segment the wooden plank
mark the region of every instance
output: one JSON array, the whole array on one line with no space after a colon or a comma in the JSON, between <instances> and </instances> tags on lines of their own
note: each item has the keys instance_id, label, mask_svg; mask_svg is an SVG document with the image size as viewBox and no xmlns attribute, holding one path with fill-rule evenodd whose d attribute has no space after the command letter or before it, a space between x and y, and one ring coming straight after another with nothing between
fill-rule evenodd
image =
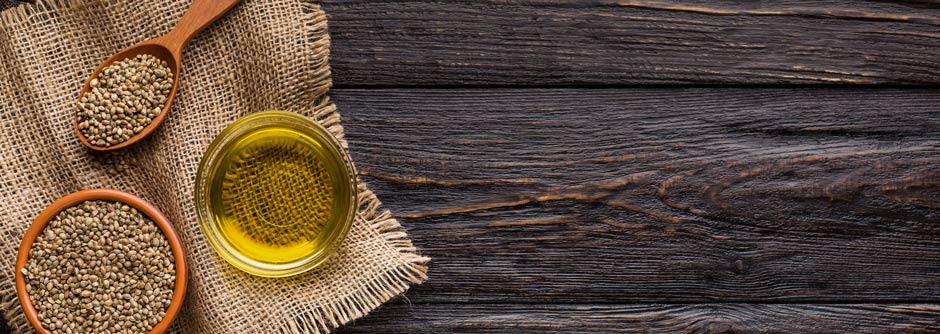
<instances>
[{"instance_id":1,"label":"wooden plank","mask_svg":"<svg viewBox=\"0 0 940 334\"><path fill-rule=\"evenodd\" d=\"M0 10L3 10L11 8L23 3L27 2L26 1L14 0L0 0ZM4 327L0 327L0 332L2 332Z\"/></svg>"},{"instance_id":2,"label":"wooden plank","mask_svg":"<svg viewBox=\"0 0 940 334\"><path fill-rule=\"evenodd\" d=\"M423 0L402 1L326 0L323 5L330 18L334 80L338 86L488 85L539 85L754 84L940 84L937 61L940 57L940 7L915 1L807 1L799 0L731 2L660 0L619 0L510 1L494 0L463 2Z\"/></svg>"},{"instance_id":3,"label":"wooden plank","mask_svg":"<svg viewBox=\"0 0 940 334\"><path fill-rule=\"evenodd\" d=\"M888 305L856 304L852 305L804 305L729 304L663 305L529 305L455 304L451 305L394 303L382 307L374 313L343 328L342 333L609 333L691 333L714 334L769 333L856 333L860 334L933 333L940 331L940 304Z\"/></svg>"},{"instance_id":4,"label":"wooden plank","mask_svg":"<svg viewBox=\"0 0 940 334\"><path fill-rule=\"evenodd\" d=\"M408 295L415 302L533 302L610 303L705 302L940 301L940 111L940 96L931 90L859 89L494 89L444 90L427 89L335 90L332 95L345 119L352 155L366 182L401 219L423 251L433 258L430 281Z\"/></svg>"}]
</instances>

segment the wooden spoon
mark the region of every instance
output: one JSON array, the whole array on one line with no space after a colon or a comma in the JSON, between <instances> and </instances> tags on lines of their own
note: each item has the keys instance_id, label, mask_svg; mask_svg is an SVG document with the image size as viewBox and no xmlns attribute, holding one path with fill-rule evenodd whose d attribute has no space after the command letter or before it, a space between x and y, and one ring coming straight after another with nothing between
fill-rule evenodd
<instances>
[{"instance_id":1,"label":"wooden spoon","mask_svg":"<svg viewBox=\"0 0 940 334\"><path fill-rule=\"evenodd\" d=\"M188 42L197 34L212 23L237 4L241 0L193 0L190 7L177 24L175 28L165 35L138 43L115 54L103 62L99 66L87 80L79 96L79 101L91 88L91 80L97 77L102 70L116 61L132 58L140 54L149 54L166 62L173 74L173 85L161 112L144 129L127 140L110 146L97 146L90 142L79 129L79 119L77 111L75 117L75 128L80 141L87 147L93 150L100 151L116 150L134 144L149 135L162 123L170 109L172 102L177 90L183 49Z\"/></svg>"}]
</instances>

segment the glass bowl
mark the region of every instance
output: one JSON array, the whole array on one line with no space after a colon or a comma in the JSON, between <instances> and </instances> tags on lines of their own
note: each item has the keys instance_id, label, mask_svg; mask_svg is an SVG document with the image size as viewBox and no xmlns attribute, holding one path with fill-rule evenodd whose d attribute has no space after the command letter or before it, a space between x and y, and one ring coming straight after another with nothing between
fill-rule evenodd
<instances>
[{"instance_id":1,"label":"glass bowl","mask_svg":"<svg viewBox=\"0 0 940 334\"><path fill-rule=\"evenodd\" d=\"M298 114L281 111L264 111L241 118L222 131L209 146L200 163L195 182L195 203L201 228L207 240L219 255L234 266L250 274L268 277L283 277L299 274L312 269L325 262L339 247L345 238L354 219L358 205L356 171L340 142L324 127Z\"/></svg>"}]
</instances>

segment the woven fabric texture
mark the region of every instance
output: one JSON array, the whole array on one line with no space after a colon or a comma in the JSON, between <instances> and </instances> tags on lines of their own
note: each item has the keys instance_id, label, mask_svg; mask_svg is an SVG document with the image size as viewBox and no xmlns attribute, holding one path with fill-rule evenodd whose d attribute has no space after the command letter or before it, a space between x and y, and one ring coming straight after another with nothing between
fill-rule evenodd
<instances>
[{"instance_id":1,"label":"woven fabric texture","mask_svg":"<svg viewBox=\"0 0 940 334\"><path fill-rule=\"evenodd\" d=\"M168 32L189 6L190 0L39 0L33 5L22 5L0 13L0 218L0 267L10 269L6 275L0 275L0 305L16 333L32 333L16 298L12 269L20 241L30 223L42 209L60 197L77 190L102 187L113 188L136 194L156 205L173 221L186 245L191 277L186 303L170 332L174 333L323 333L364 315L382 303L425 280L428 259L419 255L404 230L368 189L360 183L360 210L343 247L325 265L299 276L275 279L256 277L240 271L215 254L200 231L193 202L195 173L202 155L215 136L234 120L253 112L274 109L298 112L324 125L346 145L338 112L326 95L330 85L328 20L317 3L310 0L245 0L222 19L196 37L185 50L178 94L168 119L148 139L118 153L94 153L82 147L73 130L74 103L85 79L102 60L123 48Z\"/></svg>"}]
</instances>

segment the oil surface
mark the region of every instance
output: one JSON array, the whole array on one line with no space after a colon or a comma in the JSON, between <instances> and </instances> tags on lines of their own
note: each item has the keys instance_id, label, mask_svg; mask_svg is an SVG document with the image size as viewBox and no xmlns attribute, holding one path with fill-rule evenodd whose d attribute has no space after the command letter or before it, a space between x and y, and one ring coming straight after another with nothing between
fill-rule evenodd
<instances>
[{"instance_id":1,"label":"oil surface","mask_svg":"<svg viewBox=\"0 0 940 334\"><path fill-rule=\"evenodd\" d=\"M308 257L323 248L330 230L338 224L334 209L348 206L349 197L335 194L336 189L342 189L345 175L340 161L318 142L302 133L285 128L261 129L234 140L225 149L214 178L210 180L210 206L214 222L226 240L242 254L257 261L274 264L287 263Z\"/></svg>"}]
</instances>

